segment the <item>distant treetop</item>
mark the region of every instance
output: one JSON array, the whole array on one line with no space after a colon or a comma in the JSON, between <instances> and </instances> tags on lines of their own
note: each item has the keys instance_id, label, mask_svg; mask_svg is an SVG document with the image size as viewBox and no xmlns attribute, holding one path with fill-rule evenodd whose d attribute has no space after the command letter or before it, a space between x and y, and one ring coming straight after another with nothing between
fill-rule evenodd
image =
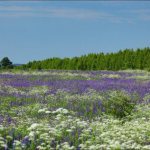
<instances>
[{"instance_id":1,"label":"distant treetop","mask_svg":"<svg viewBox=\"0 0 150 150\"><path fill-rule=\"evenodd\" d=\"M13 64L12 63L9 59L8 57L4 57L0 62L0 65L2 69L9 69L13 68Z\"/></svg>"}]
</instances>

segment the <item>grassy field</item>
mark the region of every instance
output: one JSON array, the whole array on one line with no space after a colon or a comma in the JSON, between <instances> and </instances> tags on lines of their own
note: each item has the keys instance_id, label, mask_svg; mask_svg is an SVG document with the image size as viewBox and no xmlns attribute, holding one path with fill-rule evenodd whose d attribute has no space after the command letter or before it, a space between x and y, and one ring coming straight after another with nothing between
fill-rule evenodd
<instances>
[{"instance_id":1,"label":"grassy field","mask_svg":"<svg viewBox=\"0 0 150 150\"><path fill-rule=\"evenodd\" d=\"M135 72L130 70L114 72L110 71L67 71L51 70L49 71L17 71L1 72L0 75L0 149L5 150L103 150L108 149L112 150L129 149L150 150L150 73L145 71L136 70Z\"/></svg>"}]
</instances>

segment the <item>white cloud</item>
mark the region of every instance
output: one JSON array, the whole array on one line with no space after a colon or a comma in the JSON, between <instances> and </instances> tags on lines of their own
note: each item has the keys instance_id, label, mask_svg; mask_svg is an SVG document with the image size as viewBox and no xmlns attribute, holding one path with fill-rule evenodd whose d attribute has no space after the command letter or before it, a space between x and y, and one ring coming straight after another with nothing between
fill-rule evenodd
<instances>
[{"instance_id":1,"label":"white cloud","mask_svg":"<svg viewBox=\"0 0 150 150\"><path fill-rule=\"evenodd\" d=\"M49 7L31 6L15 6L11 5L13 6L0 6L0 17L42 17L57 18L76 19L85 19L89 20L90 19L94 19L111 22L114 23L120 23L124 22L131 23L138 20L142 20L145 21L150 20L148 15L150 12L150 10L148 9L143 9L127 10L119 10L112 13L103 10L103 11L91 9L87 9L71 8L57 8ZM122 15L125 14L127 15Z\"/></svg>"},{"instance_id":2,"label":"white cloud","mask_svg":"<svg viewBox=\"0 0 150 150\"><path fill-rule=\"evenodd\" d=\"M130 10L132 9L126 10L121 10L119 11L121 15L122 14L128 16L129 20L132 20L133 22L140 21L150 21L150 9L146 8L147 9L139 8L133 8L135 9Z\"/></svg>"},{"instance_id":3,"label":"white cloud","mask_svg":"<svg viewBox=\"0 0 150 150\"><path fill-rule=\"evenodd\" d=\"M106 20L112 22L121 22L122 20L118 17L112 14L106 12L102 12L97 10L88 9L84 9L66 8L55 8L41 7L37 7L31 6L33 7L21 6L0 6L0 17L52 17L73 19L93 19Z\"/></svg>"},{"instance_id":4,"label":"white cloud","mask_svg":"<svg viewBox=\"0 0 150 150\"><path fill-rule=\"evenodd\" d=\"M134 10L130 10L131 13L139 14L143 13L141 14L145 13L143 14L147 13L150 13L150 9L136 9Z\"/></svg>"},{"instance_id":5,"label":"white cloud","mask_svg":"<svg viewBox=\"0 0 150 150\"><path fill-rule=\"evenodd\" d=\"M47 14L51 15L52 16L58 17L71 18L86 19L99 19L110 18L114 16L108 13L102 12L101 12L93 10L76 9L64 9L60 8L62 9L54 8L56 9L48 9L46 10Z\"/></svg>"},{"instance_id":6,"label":"white cloud","mask_svg":"<svg viewBox=\"0 0 150 150\"><path fill-rule=\"evenodd\" d=\"M34 9L32 7L22 6L0 6L0 11L6 11L4 12L9 11L13 12L16 11L22 11L20 12L25 11L30 11Z\"/></svg>"},{"instance_id":7,"label":"white cloud","mask_svg":"<svg viewBox=\"0 0 150 150\"><path fill-rule=\"evenodd\" d=\"M144 21L150 21L150 15L148 14L143 14L139 16L140 19Z\"/></svg>"}]
</instances>

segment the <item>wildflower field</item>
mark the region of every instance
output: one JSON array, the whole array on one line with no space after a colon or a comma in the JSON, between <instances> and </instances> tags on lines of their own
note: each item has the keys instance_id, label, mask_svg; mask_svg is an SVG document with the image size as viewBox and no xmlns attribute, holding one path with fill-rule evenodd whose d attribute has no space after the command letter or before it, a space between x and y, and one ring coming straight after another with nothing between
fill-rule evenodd
<instances>
[{"instance_id":1,"label":"wildflower field","mask_svg":"<svg viewBox=\"0 0 150 150\"><path fill-rule=\"evenodd\" d=\"M124 150L129 149L150 150L150 73L145 71L120 71L116 72L108 71L67 71L52 70L48 71L20 71L0 72L0 150L106 150Z\"/></svg>"}]
</instances>

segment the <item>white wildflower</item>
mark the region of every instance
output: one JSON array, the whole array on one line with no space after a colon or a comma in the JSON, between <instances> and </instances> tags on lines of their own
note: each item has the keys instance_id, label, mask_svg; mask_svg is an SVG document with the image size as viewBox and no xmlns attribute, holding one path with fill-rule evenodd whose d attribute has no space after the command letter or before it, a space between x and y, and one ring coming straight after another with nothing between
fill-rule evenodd
<instances>
[{"instance_id":1,"label":"white wildflower","mask_svg":"<svg viewBox=\"0 0 150 150\"><path fill-rule=\"evenodd\" d=\"M44 113L46 110L46 108L45 108L38 110L38 113Z\"/></svg>"},{"instance_id":2,"label":"white wildflower","mask_svg":"<svg viewBox=\"0 0 150 150\"><path fill-rule=\"evenodd\" d=\"M35 132L31 131L29 134L29 137L33 138L35 136Z\"/></svg>"},{"instance_id":3,"label":"white wildflower","mask_svg":"<svg viewBox=\"0 0 150 150\"><path fill-rule=\"evenodd\" d=\"M40 124L34 123L28 128L28 130L32 130L36 129L39 125Z\"/></svg>"},{"instance_id":4,"label":"white wildflower","mask_svg":"<svg viewBox=\"0 0 150 150\"><path fill-rule=\"evenodd\" d=\"M71 129L67 129L66 132L72 132L72 130Z\"/></svg>"},{"instance_id":5,"label":"white wildflower","mask_svg":"<svg viewBox=\"0 0 150 150\"><path fill-rule=\"evenodd\" d=\"M3 131L4 129L4 128L1 124L0 126L0 131Z\"/></svg>"},{"instance_id":6,"label":"white wildflower","mask_svg":"<svg viewBox=\"0 0 150 150\"><path fill-rule=\"evenodd\" d=\"M18 146L21 145L21 142L17 140L14 140L14 145Z\"/></svg>"},{"instance_id":7,"label":"white wildflower","mask_svg":"<svg viewBox=\"0 0 150 150\"><path fill-rule=\"evenodd\" d=\"M52 112L50 111L45 111L46 114L50 114Z\"/></svg>"}]
</instances>

